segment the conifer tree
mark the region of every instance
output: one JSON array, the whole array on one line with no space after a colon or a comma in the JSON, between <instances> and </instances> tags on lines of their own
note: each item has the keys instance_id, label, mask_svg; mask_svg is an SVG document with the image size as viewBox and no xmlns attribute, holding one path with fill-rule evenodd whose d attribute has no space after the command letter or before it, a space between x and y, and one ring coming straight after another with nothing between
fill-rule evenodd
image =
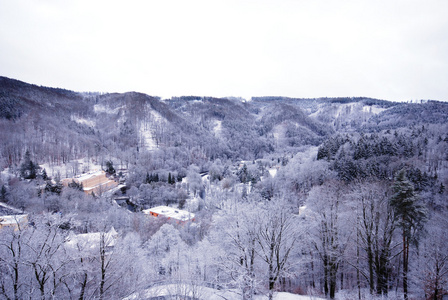
<instances>
[{"instance_id":1,"label":"conifer tree","mask_svg":"<svg viewBox=\"0 0 448 300\"><path fill-rule=\"evenodd\" d=\"M5 186L6 185L2 185L0 192L0 200L2 201L6 201L7 195L7 190Z\"/></svg>"},{"instance_id":2,"label":"conifer tree","mask_svg":"<svg viewBox=\"0 0 448 300\"><path fill-rule=\"evenodd\" d=\"M419 201L413 185L406 176L406 172L403 168L396 176L393 188L394 193L390 200L390 204L394 211L396 220L399 226L402 230L403 247L402 251L403 271L403 286L404 298L408 300L408 281L409 259L409 248L411 243L417 243L418 234L421 229L423 224L426 219L426 209Z\"/></svg>"},{"instance_id":3,"label":"conifer tree","mask_svg":"<svg viewBox=\"0 0 448 300\"><path fill-rule=\"evenodd\" d=\"M45 167L42 171L41 175L43 180L48 180L48 178L49 180Z\"/></svg>"},{"instance_id":4,"label":"conifer tree","mask_svg":"<svg viewBox=\"0 0 448 300\"><path fill-rule=\"evenodd\" d=\"M37 171L39 167L38 165L32 162L31 157L29 150L27 150L25 154L24 161L21 166L20 170L22 178L27 179L35 179L37 174Z\"/></svg>"},{"instance_id":5,"label":"conifer tree","mask_svg":"<svg viewBox=\"0 0 448 300\"><path fill-rule=\"evenodd\" d=\"M116 172L113 166L113 162L109 160L109 161L106 162L106 172L110 175L114 175Z\"/></svg>"}]
</instances>

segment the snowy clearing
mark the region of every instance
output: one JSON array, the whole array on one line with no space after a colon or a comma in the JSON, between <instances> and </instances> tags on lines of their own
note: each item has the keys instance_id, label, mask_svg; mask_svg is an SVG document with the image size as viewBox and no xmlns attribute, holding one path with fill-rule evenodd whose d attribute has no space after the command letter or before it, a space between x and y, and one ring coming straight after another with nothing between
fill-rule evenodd
<instances>
[{"instance_id":1,"label":"snowy clearing","mask_svg":"<svg viewBox=\"0 0 448 300\"><path fill-rule=\"evenodd\" d=\"M96 123L95 121L86 119L75 115L72 115L71 118L71 120L79 124L86 125L90 127L95 127Z\"/></svg>"},{"instance_id":2,"label":"snowy clearing","mask_svg":"<svg viewBox=\"0 0 448 300\"><path fill-rule=\"evenodd\" d=\"M124 108L124 106L120 106L113 109L102 104L95 104L94 107L94 112L97 113L98 113L117 114L120 110L120 109Z\"/></svg>"},{"instance_id":3,"label":"snowy clearing","mask_svg":"<svg viewBox=\"0 0 448 300\"><path fill-rule=\"evenodd\" d=\"M363 106L363 112L366 112L374 114L378 114L386 110L386 108L382 108L375 105L371 105L373 106Z\"/></svg>"},{"instance_id":4,"label":"snowy clearing","mask_svg":"<svg viewBox=\"0 0 448 300\"><path fill-rule=\"evenodd\" d=\"M219 120L215 120L214 123L213 131L216 137L217 135L217 137L221 136L222 130L222 121Z\"/></svg>"},{"instance_id":5,"label":"snowy clearing","mask_svg":"<svg viewBox=\"0 0 448 300\"><path fill-rule=\"evenodd\" d=\"M220 290L202 286L186 284L168 284L166 285L154 286L144 291L135 293L123 299L126 300L149 299L153 297L172 296L187 296L196 298L202 300L220 300L224 299L231 300L241 300L241 295L235 290ZM311 296L306 296L293 294L285 292L279 292L274 294L274 300L317 300L324 299ZM257 295L253 297L256 300L264 300L268 299L268 295Z\"/></svg>"}]
</instances>

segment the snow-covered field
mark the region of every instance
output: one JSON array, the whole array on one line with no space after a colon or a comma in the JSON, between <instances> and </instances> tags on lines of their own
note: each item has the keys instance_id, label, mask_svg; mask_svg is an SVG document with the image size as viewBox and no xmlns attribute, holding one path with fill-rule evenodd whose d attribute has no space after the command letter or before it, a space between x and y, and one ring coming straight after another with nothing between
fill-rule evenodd
<instances>
[{"instance_id":1,"label":"snow-covered field","mask_svg":"<svg viewBox=\"0 0 448 300\"><path fill-rule=\"evenodd\" d=\"M155 286L139 293L135 293L123 299L124 300L148 299L152 297L169 296L179 295L180 296L188 296L204 300L241 300L242 298L238 292L234 290L219 290L207 287L183 284L166 284L168 285ZM324 299L311 296L296 295L284 292L279 292L274 294L274 300L315 300ZM255 295L254 300L267 300L269 296L265 295Z\"/></svg>"},{"instance_id":2,"label":"snow-covered field","mask_svg":"<svg viewBox=\"0 0 448 300\"><path fill-rule=\"evenodd\" d=\"M90 162L86 159L78 159L65 164L58 165L42 164L40 166L41 168L46 170L47 175L53 178L59 175L60 179L74 177L83 173L99 171L101 170L101 165Z\"/></svg>"},{"instance_id":3,"label":"snow-covered field","mask_svg":"<svg viewBox=\"0 0 448 300\"><path fill-rule=\"evenodd\" d=\"M230 289L226 290L224 289L220 290L204 286L185 284L167 284L165 285L157 285L143 291L135 293L123 299L124 300L138 300L149 299L154 297L173 296L188 296L203 300L241 300L242 297L239 291ZM274 300L324 300L325 298L316 296L312 294L308 295L300 295L284 292L276 292L274 295ZM403 293L398 293L390 292L389 295L370 295L369 290L367 289L361 289L361 299L370 300L394 300L403 299ZM358 290L342 290L337 293L335 299L337 300L358 299ZM255 295L253 299L256 300L268 300L268 295Z\"/></svg>"}]
</instances>

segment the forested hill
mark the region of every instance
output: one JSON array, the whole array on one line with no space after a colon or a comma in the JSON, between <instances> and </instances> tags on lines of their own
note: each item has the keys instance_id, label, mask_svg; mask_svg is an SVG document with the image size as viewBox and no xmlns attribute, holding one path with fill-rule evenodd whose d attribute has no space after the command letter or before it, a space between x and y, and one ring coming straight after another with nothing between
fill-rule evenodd
<instances>
[{"instance_id":1,"label":"forested hill","mask_svg":"<svg viewBox=\"0 0 448 300\"><path fill-rule=\"evenodd\" d=\"M271 299L304 299L284 292L328 299L422 299L439 299L448 292L448 217L448 102L400 103L368 98L327 98L303 99L280 97L256 97L251 99L187 96L165 99L136 92L118 93L77 92L38 86L0 76L0 210L9 216L0 216L0 299L152 299L166 297L196 299L260 299L266 295Z\"/></svg>"},{"instance_id":2,"label":"forested hill","mask_svg":"<svg viewBox=\"0 0 448 300\"><path fill-rule=\"evenodd\" d=\"M97 156L112 154L128 162L133 158L132 152L142 148L155 149L162 147L184 148L187 152L194 152L197 159L221 158L228 159L257 159L274 152L284 152L295 153L294 149L309 145L318 146L335 132L368 132L417 125L421 123L444 123L448 114L448 104L433 101L422 104L407 104L367 98L334 98L300 99L281 97L257 97L248 102L237 99L218 98L194 96L178 97L166 100L134 92L119 94L79 93L62 89L37 86L0 76L0 113L3 141L1 166L6 167L19 164L25 149L31 149L35 158L40 162L70 161L87 153Z\"/></svg>"}]
</instances>

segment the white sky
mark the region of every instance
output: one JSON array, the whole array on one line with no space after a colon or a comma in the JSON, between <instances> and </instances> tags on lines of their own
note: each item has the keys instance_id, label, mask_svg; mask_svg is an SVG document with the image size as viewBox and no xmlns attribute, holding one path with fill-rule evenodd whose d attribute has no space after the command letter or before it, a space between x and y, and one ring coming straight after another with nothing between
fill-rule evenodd
<instances>
[{"instance_id":1,"label":"white sky","mask_svg":"<svg viewBox=\"0 0 448 300\"><path fill-rule=\"evenodd\" d=\"M114 92L137 91L164 97L184 95L221 96L271 96L308 97L365 96L398 101L422 99L448 100L448 0L356 0L352 1L314 0L194 0L122 1L0 0L0 75L36 84L80 91L95 91Z\"/></svg>"}]
</instances>

